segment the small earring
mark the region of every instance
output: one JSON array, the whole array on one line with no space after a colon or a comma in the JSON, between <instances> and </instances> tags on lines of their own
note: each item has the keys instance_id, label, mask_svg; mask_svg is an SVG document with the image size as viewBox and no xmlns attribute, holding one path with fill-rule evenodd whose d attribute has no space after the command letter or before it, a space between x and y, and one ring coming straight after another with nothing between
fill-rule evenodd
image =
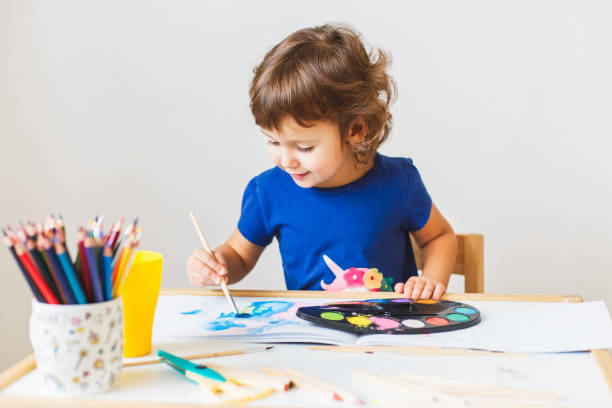
<instances>
[{"instance_id":1,"label":"small earring","mask_svg":"<svg viewBox=\"0 0 612 408\"><path fill-rule=\"evenodd\" d=\"M364 154L369 152L371 149L371 145L362 143L360 143L357 149L360 154Z\"/></svg>"}]
</instances>

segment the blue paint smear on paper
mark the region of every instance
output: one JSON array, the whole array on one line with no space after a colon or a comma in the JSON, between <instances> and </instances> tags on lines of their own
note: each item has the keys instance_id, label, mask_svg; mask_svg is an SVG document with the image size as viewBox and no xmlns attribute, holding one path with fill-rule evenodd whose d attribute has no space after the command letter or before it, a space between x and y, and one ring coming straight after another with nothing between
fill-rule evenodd
<instances>
[{"instance_id":1,"label":"blue paint smear on paper","mask_svg":"<svg viewBox=\"0 0 612 408\"><path fill-rule=\"evenodd\" d=\"M272 325L276 327L292 323L284 319L278 320L270 320L276 314L285 312L295 305L293 302L279 301L260 301L253 302L246 308L244 308L238 316L234 313L221 313L218 318L207 323L206 329L210 331L217 331L226 330L235 327L247 327L247 334L255 334L263 332L267 330L266 326L250 328L247 324L241 322L256 321L264 322L268 327Z\"/></svg>"},{"instance_id":2,"label":"blue paint smear on paper","mask_svg":"<svg viewBox=\"0 0 612 408\"><path fill-rule=\"evenodd\" d=\"M229 329L233 327L246 327L246 325L244 324L236 323L235 321L231 320L214 320L216 321L209 322L208 325L207 329L211 331L217 331Z\"/></svg>"},{"instance_id":3,"label":"blue paint smear on paper","mask_svg":"<svg viewBox=\"0 0 612 408\"><path fill-rule=\"evenodd\" d=\"M193 315L201 313L201 310L199 309L195 309L197 310L194 310L186 312L181 312L181 314L186 315Z\"/></svg>"}]
</instances>

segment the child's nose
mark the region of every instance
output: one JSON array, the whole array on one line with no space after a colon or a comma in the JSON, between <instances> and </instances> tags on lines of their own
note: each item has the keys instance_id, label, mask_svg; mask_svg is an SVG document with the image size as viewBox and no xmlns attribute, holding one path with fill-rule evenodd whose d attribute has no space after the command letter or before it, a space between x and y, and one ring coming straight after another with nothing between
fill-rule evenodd
<instances>
[{"instance_id":1,"label":"child's nose","mask_svg":"<svg viewBox=\"0 0 612 408\"><path fill-rule=\"evenodd\" d=\"M287 149L285 149L281 154L281 166L284 168L292 168L297 167L298 163L297 159L295 157L291 151Z\"/></svg>"}]
</instances>

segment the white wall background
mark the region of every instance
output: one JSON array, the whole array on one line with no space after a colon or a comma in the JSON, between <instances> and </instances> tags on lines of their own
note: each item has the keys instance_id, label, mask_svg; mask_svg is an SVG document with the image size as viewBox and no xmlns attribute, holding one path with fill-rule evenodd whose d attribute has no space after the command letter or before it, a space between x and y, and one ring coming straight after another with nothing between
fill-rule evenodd
<instances>
[{"instance_id":1,"label":"white wall background","mask_svg":"<svg viewBox=\"0 0 612 408\"><path fill-rule=\"evenodd\" d=\"M486 292L500 293L579 293L587 300L604 299L612 306L611 214L612 195L612 3L605 1L335 1L241 1L0 1L0 224L4 226L62 211L73 243L77 227L96 214L104 214L108 222L122 216L140 216L144 230L141 248L161 251L165 255L163 287L188 287L183 265L199 241L186 212L194 208L211 243L220 243L235 229L243 187L252 176L270 166L263 141L249 112L248 90L252 69L269 48L296 29L333 21L353 24L371 44L391 51L394 61L391 71L399 86L399 98L393 109L395 124L391 140L382 149L382 153L413 157L437 205L458 232L484 232ZM4 328L0 350L0 369L30 353L27 326L30 310L28 289L8 251L0 249L0 326ZM254 272L236 287L276 289L285 287L276 242L265 253ZM461 282L452 281L451 291L461 290Z\"/></svg>"}]
</instances>

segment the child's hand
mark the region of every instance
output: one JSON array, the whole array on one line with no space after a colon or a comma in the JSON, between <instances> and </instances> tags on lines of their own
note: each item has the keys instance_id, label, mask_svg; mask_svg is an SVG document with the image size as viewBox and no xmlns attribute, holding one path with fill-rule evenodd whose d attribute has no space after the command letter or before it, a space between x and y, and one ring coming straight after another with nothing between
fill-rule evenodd
<instances>
[{"instance_id":1,"label":"child's hand","mask_svg":"<svg viewBox=\"0 0 612 408\"><path fill-rule=\"evenodd\" d=\"M438 299L446 292L446 286L438 281L424 276L411 276L405 284L400 282L395 285L395 291L399 293L407 294L409 298Z\"/></svg>"},{"instance_id":2,"label":"child's hand","mask_svg":"<svg viewBox=\"0 0 612 408\"><path fill-rule=\"evenodd\" d=\"M218 252L214 252L214 257L204 250L202 248L194 251L187 261L187 272L190 283L193 287L212 286L221 284L221 279L227 281L227 264L222 255Z\"/></svg>"}]
</instances>

